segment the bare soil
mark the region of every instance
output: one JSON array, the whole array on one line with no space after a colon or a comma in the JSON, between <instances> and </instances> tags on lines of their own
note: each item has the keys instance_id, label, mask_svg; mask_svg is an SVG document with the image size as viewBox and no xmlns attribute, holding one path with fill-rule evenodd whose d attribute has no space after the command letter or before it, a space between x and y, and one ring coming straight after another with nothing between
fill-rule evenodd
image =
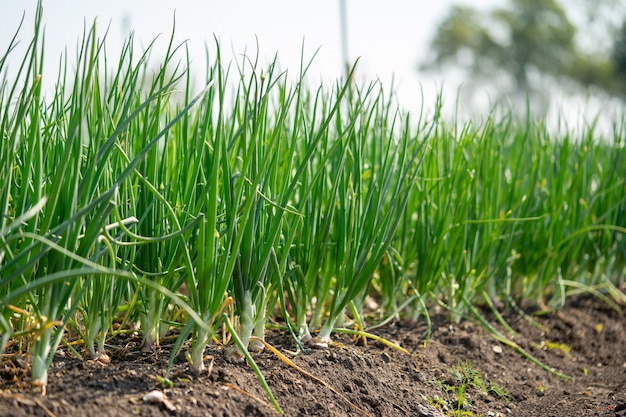
<instances>
[{"instance_id":1,"label":"bare soil","mask_svg":"<svg viewBox=\"0 0 626 417\"><path fill-rule=\"evenodd\" d=\"M591 296L581 296L570 300L559 312L534 318L543 328L535 327L518 315L507 316L508 322L517 333L512 339L545 364L574 379L568 380L551 375L506 346L497 342L479 325L468 321L454 326L442 316L433 316L433 333L429 344L424 348L425 324L396 323L375 331L378 335L398 343L412 353L408 355L376 342L361 346L349 336L335 335L336 344L327 350L316 350L291 358L298 366L326 382L332 389L290 367L267 351L254 356L278 402L287 416L421 416L440 417L445 415L474 416L626 416L626 321L624 316ZM230 364L219 346L208 347L206 354L214 357L212 371L194 375L183 357L178 358L171 375L174 387L165 387L158 379L165 371L169 355L168 346L153 354L140 353L141 339L137 336L117 337L109 348L110 364L78 359L62 348L50 371L47 395L31 393L29 379L22 360L7 353L0 363L0 416L266 416L277 415L252 370L246 363ZM459 365L469 365L483 377L487 393L469 385L463 390L465 401L457 400L461 384L451 370ZM293 343L285 332L269 331L268 341L282 350L293 349ZM169 403L146 403L142 398L153 389L163 392ZM508 394L508 399L498 394L495 387L502 387Z\"/></svg>"}]
</instances>

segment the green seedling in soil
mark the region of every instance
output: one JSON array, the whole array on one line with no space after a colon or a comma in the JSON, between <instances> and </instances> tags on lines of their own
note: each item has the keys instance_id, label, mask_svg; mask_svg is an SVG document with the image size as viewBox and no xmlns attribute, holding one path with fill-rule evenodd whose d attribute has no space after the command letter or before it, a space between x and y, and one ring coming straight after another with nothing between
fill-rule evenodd
<instances>
[{"instance_id":1,"label":"green seedling in soil","mask_svg":"<svg viewBox=\"0 0 626 417\"><path fill-rule=\"evenodd\" d=\"M509 401L509 394L500 386L492 381L485 381L481 373L469 361L461 362L459 361L456 365L448 370L450 378L445 381L436 378L433 382L442 389L445 398L439 397L430 400L431 404L443 410L447 415L458 417L475 415L471 410L472 402L471 397L475 392L479 394L493 394Z\"/></svg>"},{"instance_id":2,"label":"green seedling in soil","mask_svg":"<svg viewBox=\"0 0 626 417\"><path fill-rule=\"evenodd\" d=\"M341 110L344 98L352 85L349 80L341 87L337 87L330 99L324 99L324 92L319 90L314 103L298 98L297 105L312 106L313 121L307 122L311 127L303 133L309 137L307 148L303 148L298 169L289 189L299 197L295 203L303 217L302 230L293 244L293 251L288 259L295 268L290 267L284 287L290 304L294 311L299 340L321 347L327 347L333 323L341 317L351 298L344 298L342 306L332 311L336 298L341 292L336 278L337 268L343 268L341 259L336 258L346 248L333 239L333 231L349 240L347 231L352 230L354 217L348 223L352 225L348 230L343 223L333 228L333 222L337 220L336 210L345 210L340 216L345 216L346 200L354 201L354 191L349 195L350 189L340 190L343 179L349 178L343 174L349 143L347 138L352 130L357 116L350 115L344 123ZM329 318L314 342L308 328L319 326L325 313ZM359 286L352 289L354 298L368 279L362 277ZM306 316L309 308L312 312L308 325ZM326 107L325 102L330 100L332 106ZM319 148L319 157L312 152ZM360 164L362 160L356 159L355 166ZM326 301L331 297L330 308ZM337 288L331 292L331 284ZM346 184L352 185L351 178ZM328 185L332 191L327 192ZM346 128L341 124L348 123Z\"/></svg>"},{"instance_id":3,"label":"green seedling in soil","mask_svg":"<svg viewBox=\"0 0 626 417\"><path fill-rule=\"evenodd\" d=\"M182 231L187 223L195 223L200 219L179 215L170 202L177 201L177 179L170 176L167 167L172 147L168 142L173 135L171 131L155 147L145 154L139 166L135 169L133 180L125 183L128 187L125 193L128 199L127 204L123 209L136 214L139 220L137 227L137 234L133 236L136 245L129 259L136 272L175 292L181 287L191 266L189 257L186 233ZM162 91L132 125L132 136L147 138L156 136L160 131L164 117L170 117L171 105L168 100L179 82L178 67L168 74L169 68L178 49L173 46L174 28L167 47L166 56L156 72L143 82L151 97L158 91ZM166 323L170 307L167 299L160 297L151 288L137 287L140 310L140 325L144 340L141 350L149 352L154 350L169 328ZM140 153L143 145L140 141L128 141L117 149L124 159L130 160Z\"/></svg>"},{"instance_id":4,"label":"green seedling in soil","mask_svg":"<svg viewBox=\"0 0 626 417\"><path fill-rule=\"evenodd\" d=\"M290 206L295 189L292 185L293 178L283 175L294 167L294 161L298 161L296 141L289 137L284 128L294 102L296 92L287 90L286 74L275 76L275 62L266 70L258 72L258 56L254 62L250 62L252 75L246 84L243 71L247 63L245 59L240 68L242 82L237 92L239 98L235 107L241 113L236 117L243 122L237 127L229 146L229 164L222 167L232 178L226 200L226 227L240 243L237 252L232 254L235 259L232 281L232 292L239 319L239 336L244 346L254 351L264 350L264 346L256 340L250 341L252 334L262 341L265 325L277 299L275 288L279 287L278 280L282 280L285 272L285 260L295 234L281 234L285 229L284 223L292 216L302 216ZM275 114L270 113L272 95L276 89L281 100L276 104Z\"/></svg>"},{"instance_id":5,"label":"green seedling in soil","mask_svg":"<svg viewBox=\"0 0 626 417\"><path fill-rule=\"evenodd\" d=\"M337 179L333 187L336 192L336 201L328 207L332 209L325 227L330 229L329 236L334 245L326 248L322 279L323 284L315 295L317 308L312 315L311 323L316 327L321 308L327 305L326 317L318 335L311 343L318 347L326 347L330 340L330 334L337 323L341 326L346 309L353 301L362 306L366 291L389 249L405 208L411 184L419 165L421 152L425 139L410 134L408 115L393 114L383 100L382 92L373 97L373 101L368 104L371 87L364 96L357 98L353 108L348 108L348 125L336 127L346 142L333 165L343 170L332 174ZM397 123L402 123L402 133L397 141L393 139ZM324 293L332 285L333 290ZM388 278L383 274L382 279Z\"/></svg>"},{"instance_id":6,"label":"green seedling in soil","mask_svg":"<svg viewBox=\"0 0 626 417\"><path fill-rule=\"evenodd\" d=\"M309 326L315 327L319 325L324 309L323 299L318 302L318 297L323 298L330 290L332 277L325 273L327 253L333 245L330 234L334 207L336 201L339 174L343 169L343 164L336 162L344 159L338 156L344 153L341 140L331 141L328 127L332 117L330 110L323 104L330 100L324 96L325 92L320 89L314 97L298 95L296 115L303 118L303 128L308 128L300 134L305 134L308 142L318 142L318 149L314 159L308 159L298 184L297 194L299 198L297 205L304 217L301 221L292 225L291 230L299 229L289 259L289 271L283 285L288 305L293 312L298 339L307 342L312 339ZM311 315L310 324L306 322L308 313Z\"/></svg>"}]
</instances>

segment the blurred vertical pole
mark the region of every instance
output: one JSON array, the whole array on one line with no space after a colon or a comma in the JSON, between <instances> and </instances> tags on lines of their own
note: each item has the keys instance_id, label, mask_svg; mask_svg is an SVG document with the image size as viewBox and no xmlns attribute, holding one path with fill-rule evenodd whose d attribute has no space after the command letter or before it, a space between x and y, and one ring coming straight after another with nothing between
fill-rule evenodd
<instances>
[{"instance_id":1,"label":"blurred vertical pole","mask_svg":"<svg viewBox=\"0 0 626 417\"><path fill-rule=\"evenodd\" d=\"M342 62L344 69L344 73L347 79L350 69L350 65L348 52L347 25L347 13L346 0L339 0L340 16L340 26L341 46Z\"/></svg>"}]
</instances>

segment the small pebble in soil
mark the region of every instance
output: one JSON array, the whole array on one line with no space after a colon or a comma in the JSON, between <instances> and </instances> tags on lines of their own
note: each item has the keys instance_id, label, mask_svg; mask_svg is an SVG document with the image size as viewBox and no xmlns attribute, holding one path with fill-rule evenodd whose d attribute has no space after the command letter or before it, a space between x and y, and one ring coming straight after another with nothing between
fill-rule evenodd
<instances>
[{"instance_id":1,"label":"small pebble in soil","mask_svg":"<svg viewBox=\"0 0 626 417\"><path fill-rule=\"evenodd\" d=\"M169 411L172 412L176 411L176 406L168 400L163 392L156 390L154 390L143 396L143 402L150 404L157 404L162 406Z\"/></svg>"}]
</instances>

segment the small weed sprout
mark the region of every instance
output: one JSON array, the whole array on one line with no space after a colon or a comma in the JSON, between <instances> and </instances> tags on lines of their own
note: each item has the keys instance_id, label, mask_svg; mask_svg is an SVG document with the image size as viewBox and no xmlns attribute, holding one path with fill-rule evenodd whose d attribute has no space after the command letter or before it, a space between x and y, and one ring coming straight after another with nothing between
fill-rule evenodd
<instances>
[{"instance_id":1,"label":"small weed sprout","mask_svg":"<svg viewBox=\"0 0 626 417\"><path fill-rule=\"evenodd\" d=\"M450 376L447 380L438 379L434 379L433 383L441 389L443 397L430 398L431 405L436 406L448 415L456 417L475 415L471 410L472 404L472 397L474 393L479 394L492 394L509 401L510 397L507 391L502 387L493 381L485 381L480 371L476 369L470 361L459 362L455 366L447 370Z\"/></svg>"}]
</instances>

